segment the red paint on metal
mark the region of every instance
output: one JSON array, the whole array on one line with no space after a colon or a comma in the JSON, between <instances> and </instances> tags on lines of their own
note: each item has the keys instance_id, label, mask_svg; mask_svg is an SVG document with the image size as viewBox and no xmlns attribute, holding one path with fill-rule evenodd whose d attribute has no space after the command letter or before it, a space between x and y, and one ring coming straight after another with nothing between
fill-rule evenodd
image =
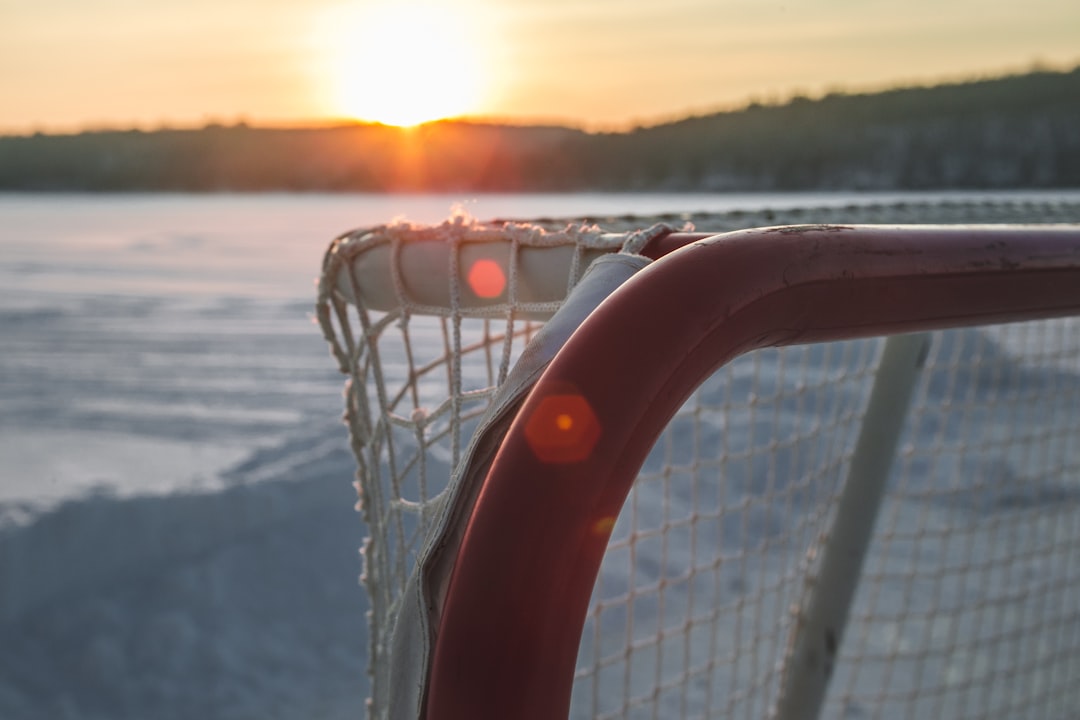
<instances>
[{"instance_id":1,"label":"red paint on metal","mask_svg":"<svg viewBox=\"0 0 1080 720\"><path fill-rule=\"evenodd\" d=\"M642 250L642 255L655 260L696 241L715 236L715 233L679 232L673 232L661 235L650 240Z\"/></svg>"},{"instance_id":2,"label":"red paint on metal","mask_svg":"<svg viewBox=\"0 0 1080 720\"><path fill-rule=\"evenodd\" d=\"M567 716L580 632L608 536L593 532L597 519L616 516L650 447L675 411L701 381L733 357L756 348L1016 320L1080 314L1080 228L994 227L808 227L739 231L697 242L644 269L604 302L570 339L534 388L502 444L479 493L460 546L438 624L426 702L427 720L501 718L549 720ZM553 464L540 459L529 444L525 425L546 399L568 385L579 389L604 429L589 456L580 462Z\"/></svg>"}]
</instances>

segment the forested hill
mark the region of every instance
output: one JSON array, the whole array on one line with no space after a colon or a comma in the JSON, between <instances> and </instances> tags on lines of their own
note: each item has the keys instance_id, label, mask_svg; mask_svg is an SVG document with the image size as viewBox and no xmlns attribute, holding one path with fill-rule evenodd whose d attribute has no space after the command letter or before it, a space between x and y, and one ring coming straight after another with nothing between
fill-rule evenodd
<instances>
[{"instance_id":1,"label":"forested hill","mask_svg":"<svg viewBox=\"0 0 1080 720\"><path fill-rule=\"evenodd\" d=\"M522 127L466 122L439 122L408 130L372 125L293 129L211 126L197 130L105 131L76 134L0 137L0 190L97 191L246 191L255 190L404 191L731 190L1018 188L1080 187L1080 67L1069 72L1040 72L974 82L864 94L832 94L817 100L797 98L784 104L760 105L622 133L590 133L562 127Z\"/></svg>"}]
</instances>

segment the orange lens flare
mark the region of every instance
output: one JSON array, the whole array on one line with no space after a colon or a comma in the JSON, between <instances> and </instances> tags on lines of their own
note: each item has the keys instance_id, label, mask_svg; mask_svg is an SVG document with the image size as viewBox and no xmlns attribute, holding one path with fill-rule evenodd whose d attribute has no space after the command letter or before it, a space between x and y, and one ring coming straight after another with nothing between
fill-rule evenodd
<instances>
[{"instance_id":1,"label":"orange lens flare","mask_svg":"<svg viewBox=\"0 0 1080 720\"><path fill-rule=\"evenodd\" d=\"M581 462L590 456L601 434L601 427L591 407L585 398L577 394L559 394L549 396L543 399L529 418L525 428L526 441L537 457L544 462L561 464Z\"/></svg>"},{"instance_id":2,"label":"orange lens flare","mask_svg":"<svg viewBox=\"0 0 1080 720\"><path fill-rule=\"evenodd\" d=\"M469 271L467 277L468 284L475 295L481 298L495 298L501 296L506 286L506 276L498 263L490 259L481 259L474 262Z\"/></svg>"},{"instance_id":3,"label":"orange lens flare","mask_svg":"<svg viewBox=\"0 0 1080 720\"><path fill-rule=\"evenodd\" d=\"M616 518L612 516L608 516L599 519L593 524L592 529L593 533L598 536L606 536L610 534L616 523Z\"/></svg>"}]
</instances>

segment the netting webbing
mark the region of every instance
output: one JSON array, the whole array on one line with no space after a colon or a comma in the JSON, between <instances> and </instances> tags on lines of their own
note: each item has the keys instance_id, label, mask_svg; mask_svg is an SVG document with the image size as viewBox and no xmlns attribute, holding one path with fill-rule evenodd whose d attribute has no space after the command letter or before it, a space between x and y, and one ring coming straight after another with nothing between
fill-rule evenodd
<instances>
[{"instance_id":1,"label":"netting webbing","mask_svg":"<svg viewBox=\"0 0 1080 720\"><path fill-rule=\"evenodd\" d=\"M1060 623L1078 617L1075 604L1043 596L1076 587L1065 552L1076 547L1076 520L1020 520L1020 516L1076 515L1076 455L1049 460L1072 446L1079 400L1072 392L1075 327L1054 322L1024 332L1057 338L1023 359L1008 329L938 341L933 358L953 358L926 371L856 604L826 716L923 717L961 705L958 687L981 694L978 709L1004 716L1022 706L1044 708L1048 717L1077 699L1062 686L1055 699L1034 698L1035 690L1063 685L1079 642ZM768 713L788 637L788 609L801 593L810 565L807 552L825 528L875 365L876 345L868 341L755 353L723 369L679 414L651 456L615 528L582 643L573 708L580 717L659 717L701 714L756 718ZM359 505L370 533L365 546L365 582L371 597L371 663L387 662L389 632L403 586L427 535L436 496L445 488L490 398L537 328L513 307L518 278L511 262L507 302L492 304L481 319L408 301L409 289L393 279L401 305L386 311L350 306L344 296L323 292L319 317L350 380L345 411L358 464ZM938 222L1078 220L1080 207L951 204L732 214L694 221L717 231L785 222ZM1038 582L1039 612L1018 602L1014 583L1047 565L1057 568ZM1009 389L1008 378L1046 375L1044 367L1057 367L1054 384L1021 394ZM994 680L1018 672L1029 690L1004 692ZM462 267L449 267L450 298L460 302ZM975 553L1006 531L1010 541L984 558ZM648 219L628 219L605 224L612 231L647 225ZM326 289L341 279L341 266L329 259ZM574 251L567 287L580 275L580 250ZM1013 427L1019 407L1040 422ZM378 686L372 688L374 716L385 712ZM1018 611L1022 620L1008 633L999 626ZM981 609L975 621L959 611L969 605ZM1004 662L1015 649L1031 661ZM1052 639L1026 640L1033 627ZM998 388L997 400L983 397L985 386ZM519 231L518 244L536 231ZM957 638L977 638L964 648ZM577 235L603 236L593 228Z\"/></svg>"},{"instance_id":2,"label":"netting webbing","mask_svg":"<svg viewBox=\"0 0 1080 720\"><path fill-rule=\"evenodd\" d=\"M1080 318L936 333L916 392L822 717L945 718L1069 717L1080 705L1080 694L1067 678L1080 677L1080 330ZM757 351L721 369L680 411L652 452L615 527L594 596L579 656L573 717L769 717L779 690L800 601L813 579L819 538L828 531L874 373L879 340Z\"/></svg>"}]
</instances>

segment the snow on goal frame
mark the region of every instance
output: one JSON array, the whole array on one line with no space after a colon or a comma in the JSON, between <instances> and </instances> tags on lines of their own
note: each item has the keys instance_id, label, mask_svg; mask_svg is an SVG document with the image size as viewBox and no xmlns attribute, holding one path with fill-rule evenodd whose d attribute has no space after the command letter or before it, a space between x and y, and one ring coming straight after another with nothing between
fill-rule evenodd
<instances>
[{"instance_id":1,"label":"snow on goal frame","mask_svg":"<svg viewBox=\"0 0 1080 720\"><path fill-rule=\"evenodd\" d=\"M347 373L346 418L357 463L358 506L368 527L363 580L370 596L370 716L379 718L732 717L1070 717L1080 710L1080 251L1080 226L786 226L709 235L655 229L619 235L584 226L553 232L522 224L478 225L459 218L434 228L398 224L351 233L335 240L325 258L317 315L343 372Z\"/></svg>"}]
</instances>

